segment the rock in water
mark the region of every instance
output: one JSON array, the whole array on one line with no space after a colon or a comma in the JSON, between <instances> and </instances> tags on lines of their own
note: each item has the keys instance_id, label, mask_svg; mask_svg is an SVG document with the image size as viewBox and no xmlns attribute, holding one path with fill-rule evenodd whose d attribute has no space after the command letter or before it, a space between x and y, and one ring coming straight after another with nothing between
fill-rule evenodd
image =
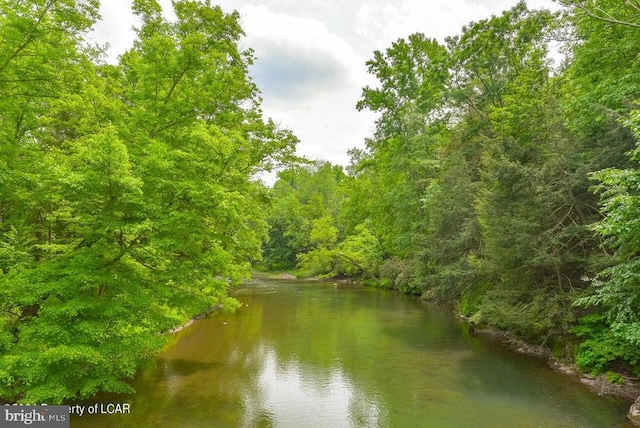
<instances>
[{"instance_id":1,"label":"rock in water","mask_svg":"<svg viewBox=\"0 0 640 428\"><path fill-rule=\"evenodd\" d=\"M628 413L628 417L634 425L640 426L640 398L639 396L631 407Z\"/></svg>"}]
</instances>

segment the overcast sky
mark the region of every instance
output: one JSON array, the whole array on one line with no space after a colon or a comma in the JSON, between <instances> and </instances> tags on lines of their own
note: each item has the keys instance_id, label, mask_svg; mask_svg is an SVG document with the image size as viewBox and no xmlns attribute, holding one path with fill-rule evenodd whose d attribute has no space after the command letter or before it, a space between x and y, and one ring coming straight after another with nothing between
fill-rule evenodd
<instances>
[{"instance_id":1,"label":"overcast sky","mask_svg":"<svg viewBox=\"0 0 640 428\"><path fill-rule=\"evenodd\" d=\"M364 85L376 83L367 75L365 62L372 57L373 50L384 50L394 41L415 32L443 41L445 37L458 34L463 25L498 14L516 4L516 0L221 0L217 2L225 11L238 10L242 17L241 23L247 37L242 42L244 48L253 48L257 59L250 72L262 92L264 114L285 127L291 129L301 140L298 150L299 154L315 159L322 159L344 165L348 164L347 149L354 147L363 147L365 138L373 134L375 116L369 112L358 112L354 109ZM111 63L131 45L135 36L131 28L136 24L130 10L131 0L103 0L101 8L102 19L92 37L97 42L110 44L109 55ZM528 0L529 8L555 8L553 0ZM167 16L171 16L170 0L161 0Z\"/></svg>"}]
</instances>

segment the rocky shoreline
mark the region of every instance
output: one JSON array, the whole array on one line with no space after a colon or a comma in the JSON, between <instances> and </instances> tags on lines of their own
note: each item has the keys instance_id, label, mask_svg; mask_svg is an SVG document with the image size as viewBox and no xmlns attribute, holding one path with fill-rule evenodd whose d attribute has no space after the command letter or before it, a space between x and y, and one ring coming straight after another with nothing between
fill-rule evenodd
<instances>
[{"instance_id":1,"label":"rocky shoreline","mask_svg":"<svg viewBox=\"0 0 640 428\"><path fill-rule=\"evenodd\" d=\"M595 376L588 374L582 373L576 365L567 361L563 361L553 357L548 349L538 346L533 346L513 337L509 332L504 331L491 327L479 329L471 328L474 334L483 336L500 341L515 352L538 357L544 359L553 370L564 375L569 376L574 378L591 390L599 395L608 395L622 398L628 400L632 403L627 416L630 421L635 425L640 426L640 384L637 379L631 379L620 376L625 382L621 384L614 384L609 381L604 374ZM471 325L463 316L461 319Z\"/></svg>"}]
</instances>

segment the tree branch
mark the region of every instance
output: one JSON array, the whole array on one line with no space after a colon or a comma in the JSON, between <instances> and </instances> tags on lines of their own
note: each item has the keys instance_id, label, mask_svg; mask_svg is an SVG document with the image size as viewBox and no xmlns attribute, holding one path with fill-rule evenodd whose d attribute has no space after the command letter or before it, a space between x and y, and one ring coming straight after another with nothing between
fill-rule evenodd
<instances>
[{"instance_id":1,"label":"tree branch","mask_svg":"<svg viewBox=\"0 0 640 428\"><path fill-rule=\"evenodd\" d=\"M339 256L346 260L358 268L364 273L372 279L378 284L379 284L379 280L359 263L357 261L350 257L345 255L345 254L338 252L336 252L338 256Z\"/></svg>"},{"instance_id":2,"label":"tree branch","mask_svg":"<svg viewBox=\"0 0 640 428\"><path fill-rule=\"evenodd\" d=\"M615 18L609 14L601 10L599 11L608 16L602 16L588 9L583 5L575 4L575 6L584 12L589 17L613 24L625 26L633 28L640 29L640 25L632 22L626 21L622 21ZM637 5L632 7L637 8Z\"/></svg>"}]
</instances>

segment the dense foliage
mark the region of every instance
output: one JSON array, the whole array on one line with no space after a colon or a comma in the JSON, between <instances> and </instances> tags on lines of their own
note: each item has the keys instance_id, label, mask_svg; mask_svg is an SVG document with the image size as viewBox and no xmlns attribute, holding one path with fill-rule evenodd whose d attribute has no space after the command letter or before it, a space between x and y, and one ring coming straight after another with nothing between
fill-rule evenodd
<instances>
[{"instance_id":1,"label":"dense foliage","mask_svg":"<svg viewBox=\"0 0 640 428\"><path fill-rule=\"evenodd\" d=\"M140 21L135 44L112 66L102 61L100 48L88 45L84 37L97 18L98 0L0 1L0 375L0 400L57 403L105 392L129 392L126 380L167 341L164 333L212 307L234 308L226 289L248 275L252 263L268 270L297 270L305 275L341 275L453 305L474 323L494 325L575 360L587 372L614 370L640 375L640 168L640 109L640 7L637 2L617 0L563 0L564 12L530 11L523 2L499 16L466 25L460 34L442 43L418 33L399 40L366 63L379 84L364 88L358 107L379 113L376 130L362 150L351 150L352 162L346 169L322 161L282 169L272 190L255 180L255 174L294 159L295 136L262 119L258 90L247 75L252 53L238 48L242 31L237 13L227 14L207 1L174 1L176 20L167 23L156 0L134 0L133 9ZM563 64L553 64L552 46L563 48Z\"/></svg>"},{"instance_id":2,"label":"dense foliage","mask_svg":"<svg viewBox=\"0 0 640 428\"><path fill-rule=\"evenodd\" d=\"M113 65L102 63L99 50L87 45L83 37L97 17L98 1L4 1L0 1L0 250L0 400L56 403L97 393L130 391L125 380L166 341L164 333L199 313L219 305L233 310L234 301L226 296L227 286L248 275L251 261L260 257L260 244L268 229L262 209L266 200L265 188L252 177L291 156L296 141L293 136L262 120L257 89L248 76L251 53L238 48L242 34L237 13L226 14L208 2L174 1L176 22L167 23L156 0L134 0L133 9L141 21L134 46Z\"/></svg>"},{"instance_id":3,"label":"dense foliage","mask_svg":"<svg viewBox=\"0 0 640 428\"><path fill-rule=\"evenodd\" d=\"M629 373L640 370L640 278L638 216L640 175L633 165L640 157L638 150L631 151L640 135L635 103L640 93L640 8L633 2L598 0L586 2L566 1L563 13L528 10L523 1L499 16L466 25L460 34L441 43L418 33L395 42L384 52L377 51L366 65L379 84L364 88L358 107L380 113L376 130L365 150L354 150L346 177L321 173L331 167L282 172L273 192L280 198L272 212L272 226L267 260L280 253L278 268L293 268L296 253L298 266L304 273L359 276L369 282L453 304L474 323L495 325L563 356L572 357L587 371L621 370ZM301 190L308 187L337 189L313 201ZM554 64L554 48L564 52L563 64ZM288 211L296 216L281 216Z\"/></svg>"}]
</instances>

